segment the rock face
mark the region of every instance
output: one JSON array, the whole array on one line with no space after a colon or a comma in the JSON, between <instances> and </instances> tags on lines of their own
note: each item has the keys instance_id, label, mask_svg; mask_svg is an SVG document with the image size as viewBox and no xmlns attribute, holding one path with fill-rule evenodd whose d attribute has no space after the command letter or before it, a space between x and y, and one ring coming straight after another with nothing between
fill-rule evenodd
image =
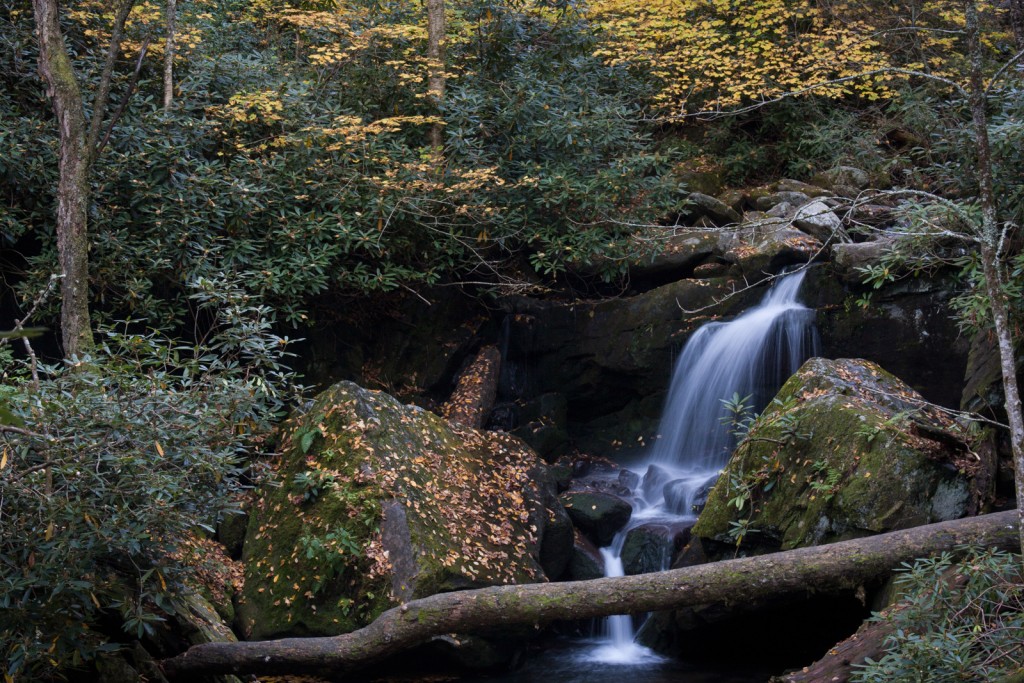
<instances>
[{"instance_id":1,"label":"rock face","mask_svg":"<svg viewBox=\"0 0 1024 683\"><path fill-rule=\"evenodd\" d=\"M537 456L513 436L455 428L430 412L402 404L387 394L365 390L349 382L340 382L318 396L308 412L287 422L283 429L280 460L276 465L278 485L264 486L253 508L244 547L245 585L238 609L238 623L247 639L344 633L364 625L392 604L448 590L544 580L538 563L539 541L529 521L541 518L542 495L530 472L540 466Z\"/></svg>"},{"instance_id":2,"label":"rock face","mask_svg":"<svg viewBox=\"0 0 1024 683\"><path fill-rule=\"evenodd\" d=\"M970 492L968 478L963 472L969 462L952 422L938 410L921 408L920 397L902 382L873 363L861 360L828 360L817 358L809 360L781 389L775 401L760 416L723 473L693 531L694 536L732 544L736 540L729 530L737 523L756 529L743 540L760 549L788 549L825 543L961 517L967 513Z\"/></svg>"}]
</instances>

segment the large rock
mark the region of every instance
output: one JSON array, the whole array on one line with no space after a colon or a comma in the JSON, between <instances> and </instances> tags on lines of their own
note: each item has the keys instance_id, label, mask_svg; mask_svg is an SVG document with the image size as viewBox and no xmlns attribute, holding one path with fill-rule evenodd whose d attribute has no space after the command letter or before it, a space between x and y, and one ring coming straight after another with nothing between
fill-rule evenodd
<instances>
[{"instance_id":1,"label":"large rock","mask_svg":"<svg viewBox=\"0 0 1024 683\"><path fill-rule=\"evenodd\" d=\"M263 486L253 507L243 554L245 582L237 620L246 638L253 639L347 632L364 625L394 603L445 591L543 579L537 560L539 542L529 524L539 497L529 474L539 465L537 456L512 436L456 428L424 409L403 405L387 394L365 390L349 382L340 382L318 396L308 412L289 421L282 430L280 459L276 464L276 484Z\"/></svg>"},{"instance_id":2,"label":"large rock","mask_svg":"<svg viewBox=\"0 0 1024 683\"><path fill-rule=\"evenodd\" d=\"M695 536L731 544L736 539L729 532L741 523L757 530L744 539L763 549L788 549L825 543L961 517L968 511L970 488L965 472L972 464L949 417L933 408L922 407L922 400L912 389L873 363L861 360L828 360L817 358L809 360L781 389L775 401L760 416L723 473L693 531ZM747 490L742 506L733 502Z\"/></svg>"}]
</instances>

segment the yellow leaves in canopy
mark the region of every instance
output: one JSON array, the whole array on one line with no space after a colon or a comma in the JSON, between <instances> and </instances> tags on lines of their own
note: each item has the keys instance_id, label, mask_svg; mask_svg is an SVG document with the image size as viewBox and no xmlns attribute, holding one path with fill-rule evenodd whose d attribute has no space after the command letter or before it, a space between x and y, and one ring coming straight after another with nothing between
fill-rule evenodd
<instances>
[{"instance_id":1,"label":"yellow leaves in canopy","mask_svg":"<svg viewBox=\"0 0 1024 683\"><path fill-rule=\"evenodd\" d=\"M653 0L640 4L626 0L595 0L591 17L608 32L608 39L598 53L613 63L633 65L647 70L661 81L661 89L652 96L652 104L661 115L672 117L699 110L734 106L775 97L845 76L885 68L888 63L872 36L872 28L862 21L836 20L830 12L804 0L756 0L741 3L729 0ZM836 98L852 92L877 98L891 94L884 84L872 79L822 86L815 93Z\"/></svg>"},{"instance_id":2,"label":"yellow leaves in canopy","mask_svg":"<svg viewBox=\"0 0 1024 683\"><path fill-rule=\"evenodd\" d=\"M240 123L271 123L282 119L283 104L278 93L273 90L261 90L247 93L237 93L231 97L226 105L216 108L210 112L230 121Z\"/></svg>"}]
</instances>

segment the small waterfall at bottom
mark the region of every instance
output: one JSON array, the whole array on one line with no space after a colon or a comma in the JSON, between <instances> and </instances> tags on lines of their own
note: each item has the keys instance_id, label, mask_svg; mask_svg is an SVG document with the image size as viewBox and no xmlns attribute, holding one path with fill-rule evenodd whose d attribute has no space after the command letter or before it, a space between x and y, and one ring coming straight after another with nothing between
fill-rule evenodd
<instances>
[{"instance_id":1,"label":"small waterfall at bottom","mask_svg":"<svg viewBox=\"0 0 1024 683\"><path fill-rule=\"evenodd\" d=\"M674 369L668 399L659 430L659 440L640 467L646 471L633 490L633 514L627 526L617 534L610 546L601 549L607 577L624 575L622 552L630 533L650 524L665 525L669 539L673 536L671 529L695 523L697 510L726 463L733 444L730 427L721 420L726 413L721 402L735 395L753 400L756 411L762 409L786 379L817 351L817 335L813 322L814 312L798 302L797 295L805 273L800 272L782 277L770 288L760 303L732 321L709 323L695 332L685 346ZM604 619L601 641L583 656L589 661L612 664L638 664L664 660L649 649L634 642L633 618L625 614ZM660 568L667 570L668 556Z\"/></svg>"},{"instance_id":2,"label":"small waterfall at bottom","mask_svg":"<svg viewBox=\"0 0 1024 683\"><path fill-rule=\"evenodd\" d=\"M635 642L635 633L632 615L614 615L602 620L600 639L594 648L585 654L585 658L591 661L610 664L633 664L654 661L660 661L664 659L649 649ZM603 558L606 577L620 577L626 575L621 554L628 532L633 527L629 526L617 534L610 546L600 549Z\"/></svg>"}]
</instances>

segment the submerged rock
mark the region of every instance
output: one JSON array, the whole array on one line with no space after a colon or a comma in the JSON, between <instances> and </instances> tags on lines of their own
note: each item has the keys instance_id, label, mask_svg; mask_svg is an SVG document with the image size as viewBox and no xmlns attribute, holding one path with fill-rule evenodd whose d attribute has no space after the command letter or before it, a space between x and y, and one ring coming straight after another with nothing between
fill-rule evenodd
<instances>
[{"instance_id":1,"label":"submerged rock","mask_svg":"<svg viewBox=\"0 0 1024 683\"><path fill-rule=\"evenodd\" d=\"M867 360L809 360L784 386L773 403L762 413L724 471L693 531L694 535L732 545L743 525L750 529L743 542L764 549L789 549L847 539L961 517L967 513L970 493L967 458L955 425L941 412L924 406L920 396L898 379Z\"/></svg>"},{"instance_id":2,"label":"submerged rock","mask_svg":"<svg viewBox=\"0 0 1024 683\"><path fill-rule=\"evenodd\" d=\"M392 604L444 591L543 579L538 562L538 540L529 520L540 497L530 472L540 464L536 455L512 436L453 427L433 413L402 404L387 394L365 390L349 382L340 382L318 396L310 411L285 424L275 485L264 485L253 508L244 548L245 584L238 610L238 622L247 639L348 632L367 623Z\"/></svg>"}]
</instances>

